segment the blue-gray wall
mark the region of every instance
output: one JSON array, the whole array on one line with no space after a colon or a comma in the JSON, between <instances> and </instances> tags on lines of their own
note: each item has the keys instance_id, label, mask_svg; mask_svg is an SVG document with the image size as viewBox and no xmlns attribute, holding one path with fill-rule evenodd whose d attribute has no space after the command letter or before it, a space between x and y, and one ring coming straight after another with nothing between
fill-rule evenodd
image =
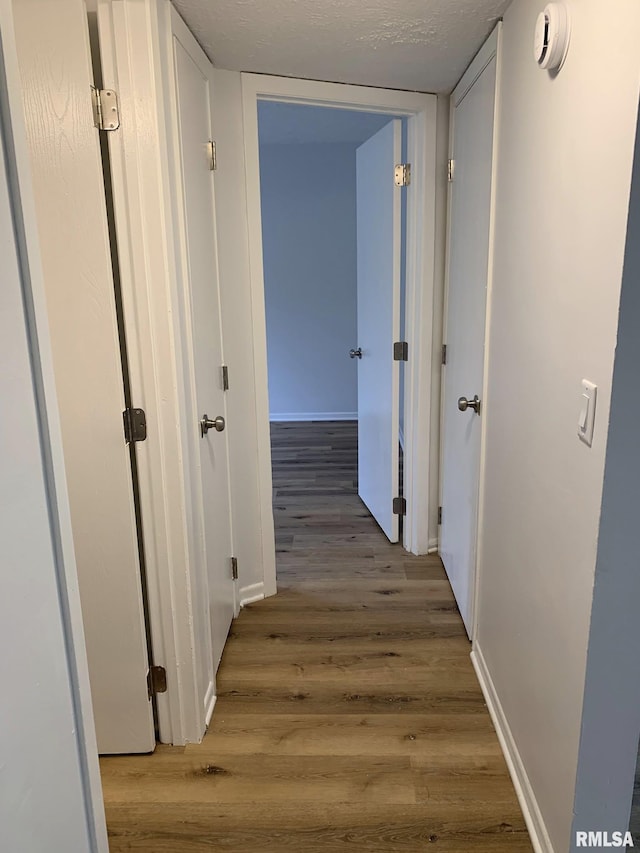
<instances>
[{"instance_id":1,"label":"blue-gray wall","mask_svg":"<svg viewBox=\"0 0 640 853\"><path fill-rule=\"evenodd\" d=\"M356 346L356 232L355 145L350 143L267 144L260 147L263 242L270 407L271 419L308 419L355 418L357 414L357 364L348 355L349 348Z\"/></svg>"}]
</instances>

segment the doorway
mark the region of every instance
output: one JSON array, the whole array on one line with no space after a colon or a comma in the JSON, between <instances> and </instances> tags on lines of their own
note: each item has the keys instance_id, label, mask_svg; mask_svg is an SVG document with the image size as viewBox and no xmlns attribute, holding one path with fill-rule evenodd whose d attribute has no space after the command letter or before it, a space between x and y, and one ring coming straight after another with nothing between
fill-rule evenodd
<instances>
[{"instance_id":1,"label":"doorway","mask_svg":"<svg viewBox=\"0 0 640 853\"><path fill-rule=\"evenodd\" d=\"M391 361L392 343L400 337L400 305L404 300L402 210L407 188L393 184L393 171L402 154L402 123L389 115L267 101L258 104L262 227L272 458L279 453L273 469L275 509L290 490L311 511L310 500L356 493L392 543L398 540L400 516L396 500L400 496L399 461L400 385L403 361ZM312 517L302 511L301 523L313 524Z\"/></svg>"},{"instance_id":2,"label":"doorway","mask_svg":"<svg viewBox=\"0 0 640 853\"><path fill-rule=\"evenodd\" d=\"M404 547L417 554L428 551L429 414L431 402L431 366L433 279L432 256L428 247L433 237L435 186L435 115L436 99L432 96L246 74L242 74L247 202L251 275L252 334L254 352L254 383L257 424L260 435L258 461L263 525L268 526L272 517L272 486L269 396L267 366L267 321L265 297L260 157L259 112L265 102L276 106L291 105L375 114L386 125L396 116L406 119L407 137L407 160L411 162L412 182L407 197L406 300L406 338L410 356L405 366L406 390L404 402L405 428L405 495L407 507L403 537ZM266 558L264 566L264 589L267 594L275 589L275 563Z\"/></svg>"}]
</instances>

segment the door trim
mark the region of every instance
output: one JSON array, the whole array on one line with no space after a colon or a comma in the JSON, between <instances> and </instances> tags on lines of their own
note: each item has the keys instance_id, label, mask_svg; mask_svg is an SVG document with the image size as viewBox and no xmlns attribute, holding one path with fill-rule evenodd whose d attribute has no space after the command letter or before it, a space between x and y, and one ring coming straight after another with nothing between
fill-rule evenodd
<instances>
[{"instance_id":1,"label":"door trim","mask_svg":"<svg viewBox=\"0 0 640 853\"><path fill-rule=\"evenodd\" d=\"M499 89L501 77L501 49L503 24L500 20L464 73L450 97L449 140L449 159L454 157L455 127L455 111L492 60L496 58L496 80L494 110L491 193L486 305L482 396L483 408L486 413L488 380L488 363L494 248L496 181L498 157L499 101ZM477 602L479 590L479 571L478 558L482 529L486 436L486 417L482 417L480 427L480 454L476 554L476 564L473 576L473 588L470 595L471 609L471 640L475 643ZM443 334L447 329L450 271L452 183L448 184L447 199L446 249L443 318ZM445 382L441 381L440 406L440 436L444 435ZM442 507L443 479L443 444L441 440L440 451L439 503Z\"/></svg>"},{"instance_id":2,"label":"door trim","mask_svg":"<svg viewBox=\"0 0 640 853\"><path fill-rule=\"evenodd\" d=\"M412 189L407 196L406 247L406 331L410 356L405 366L405 452L404 486L407 505L403 539L404 547L414 553L427 553L429 546L429 466L434 283L436 179L436 120L437 98L433 95L264 75L242 73L247 214L248 218L254 376L254 387L258 440L258 469L262 539L264 595L276 593L276 570L273 531L272 484L268 394L266 328L262 241L257 104L259 99L372 112L407 118L408 158L412 165Z\"/></svg>"}]
</instances>

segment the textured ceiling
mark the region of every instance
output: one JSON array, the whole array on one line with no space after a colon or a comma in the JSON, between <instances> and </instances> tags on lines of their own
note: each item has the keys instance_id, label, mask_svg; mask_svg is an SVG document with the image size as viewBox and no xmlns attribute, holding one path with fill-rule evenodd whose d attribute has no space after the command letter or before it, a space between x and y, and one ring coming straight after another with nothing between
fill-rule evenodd
<instances>
[{"instance_id":1,"label":"textured ceiling","mask_svg":"<svg viewBox=\"0 0 640 853\"><path fill-rule=\"evenodd\" d=\"M174 0L175 5L215 65L219 68L392 88L441 93L451 91L510 0Z\"/></svg>"},{"instance_id":2,"label":"textured ceiling","mask_svg":"<svg viewBox=\"0 0 640 853\"><path fill-rule=\"evenodd\" d=\"M260 144L348 143L355 147L369 138L391 120L391 116L339 109L266 101L258 101L258 123Z\"/></svg>"}]
</instances>

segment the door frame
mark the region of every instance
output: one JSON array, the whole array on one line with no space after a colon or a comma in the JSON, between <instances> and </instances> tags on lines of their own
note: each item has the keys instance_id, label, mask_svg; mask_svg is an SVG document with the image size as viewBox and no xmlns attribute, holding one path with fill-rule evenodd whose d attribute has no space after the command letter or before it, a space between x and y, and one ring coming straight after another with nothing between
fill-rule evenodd
<instances>
[{"instance_id":1,"label":"door frame","mask_svg":"<svg viewBox=\"0 0 640 853\"><path fill-rule=\"evenodd\" d=\"M431 375L436 244L436 122L437 100L435 95L256 74L243 73L241 77L243 110L252 323L254 384L258 439L257 457L263 542L264 595L276 593L275 549L271 547L273 535L272 480L268 391L266 325L261 213L258 123L258 101L272 101L380 113L407 119L407 158L412 167L411 186L414 191L407 194L406 238L406 283L405 336L409 344L409 359L405 366L404 438L404 495L407 501L407 514L404 522L403 545L414 554L426 554L429 549L428 520L429 514Z\"/></svg>"},{"instance_id":2,"label":"door frame","mask_svg":"<svg viewBox=\"0 0 640 853\"><path fill-rule=\"evenodd\" d=\"M476 618L479 589L479 557L482 526L486 447L486 415L489 366L488 362L493 271L495 220L496 180L498 160L498 134L500 114L499 88L501 79L501 52L503 23L499 21L466 70L450 96L449 131L449 159L454 158L455 128L455 110L492 60L496 58L496 83L495 88L489 235L488 239L489 249L488 253L483 372L483 380L481 396L483 412L480 425L480 448L476 545L476 554L470 598L471 606L471 623L470 638L474 643L476 635ZM443 316L443 345L447 343L444 337L447 328L450 274L452 191L452 182L448 183L447 193L446 247ZM440 440L439 460L439 504L442 508L444 472L443 455L444 441ZM445 382L443 377L440 390L440 435L444 436ZM444 364L441 369L447 370Z\"/></svg>"}]
</instances>

